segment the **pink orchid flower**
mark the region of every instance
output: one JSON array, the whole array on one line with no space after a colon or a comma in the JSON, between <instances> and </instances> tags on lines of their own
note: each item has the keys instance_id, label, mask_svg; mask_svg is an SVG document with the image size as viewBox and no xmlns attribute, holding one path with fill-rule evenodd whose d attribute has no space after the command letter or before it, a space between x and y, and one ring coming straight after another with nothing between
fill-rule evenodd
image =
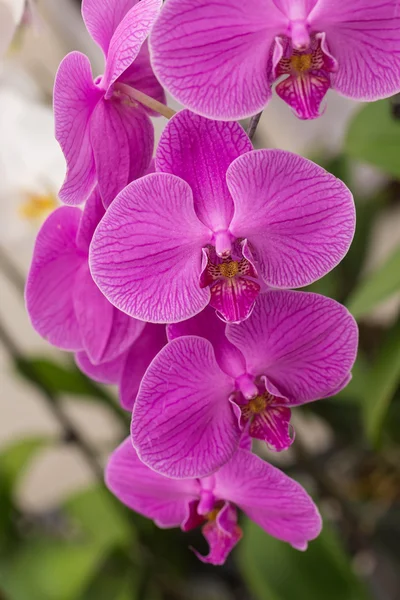
<instances>
[{"instance_id":1,"label":"pink orchid flower","mask_svg":"<svg viewBox=\"0 0 400 600\"><path fill-rule=\"evenodd\" d=\"M343 183L312 162L293 154L277 150L252 151L251 143L239 124L211 121L185 110L175 115L164 130L156 155L156 172L131 183L115 199L96 230L90 250L90 265L93 278L111 303L133 317L156 323L177 322L191 317L203 310L209 301L225 321L238 322L248 317L262 287L287 288L302 287L320 278L338 264L347 252L354 234L355 212L351 193Z\"/></svg>"},{"instance_id":2,"label":"pink orchid flower","mask_svg":"<svg viewBox=\"0 0 400 600\"><path fill-rule=\"evenodd\" d=\"M83 0L82 13L88 30L94 40L103 50L106 62L104 75L93 80L89 59L79 52L73 52L66 56L60 65L56 78L54 92L54 105L56 136L67 161L67 175L58 196L65 203L75 205L85 201L97 182L105 206L109 205L119 191L131 181L143 175L149 164L153 153L154 133L149 114L154 114L130 96L131 87L163 102L164 94L150 67L148 48L145 41L161 7L161 0Z\"/></svg>"},{"instance_id":3,"label":"pink orchid flower","mask_svg":"<svg viewBox=\"0 0 400 600\"><path fill-rule=\"evenodd\" d=\"M44 223L37 237L26 287L26 301L28 313L35 330L52 344L64 350L77 351L85 351L93 363L108 362L126 351L141 333L145 324L126 315L112 306L99 290L91 277L88 264L88 249L94 230L105 212L97 187L86 203L84 212L78 207L61 207L55 210Z\"/></svg>"},{"instance_id":4,"label":"pink orchid flower","mask_svg":"<svg viewBox=\"0 0 400 600\"><path fill-rule=\"evenodd\" d=\"M285 450L292 442L289 425L291 414L290 408L335 394L350 381L350 372L356 356L358 337L357 324L347 309L334 300L312 293L288 291L271 291L261 295L251 316L239 325L225 324L208 309L191 320L168 326L169 343L154 359L145 374L133 409L131 431L133 444L141 460L151 468L164 475L177 478L208 476L230 459L236 450L244 433L265 441L272 450Z\"/></svg>"},{"instance_id":5,"label":"pink orchid flower","mask_svg":"<svg viewBox=\"0 0 400 600\"><path fill-rule=\"evenodd\" d=\"M103 362L95 365L90 359L87 353L83 351L77 353L75 357L78 367L90 378L101 383L118 385L120 403L125 410L132 411L143 375L153 359L167 342L165 325L145 324L140 334L126 351L109 362Z\"/></svg>"},{"instance_id":6,"label":"pink orchid flower","mask_svg":"<svg viewBox=\"0 0 400 600\"><path fill-rule=\"evenodd\" d=\"M269 534L290 544L298 550L306 550L308 542L317 537L321 530L321 518L317 508L305 490L296 482L246 449L239 449L226 465L213 475L203 479L173 480L158 474L147 467L140 461L128 438L111 455L106 471L106 483L114 495L130 508L151 519L161 528L181 527L184 532L202 524L202 532L209 545L209 554L205 556L195 553L203 562L218 565L223 564L230 552L243 535L237 523L237 507Z\"/></svg>"},{"instance_id":7,"label":"pink orchid flower","mask_svg":"<svg viewBox=\"0 0 400 600\"><path fill-rule=\"evenodd\" d=\"M276 88L278 95L289 104L300 119L312 119L319 116L321 103L330 87L343 95L358 100L372 101L390 96L400 91L400 11L399 0L167 0L150 38L152 65L160 81L177 100L195 112L211 118L234 120L250 116L263 110L271 95L271 85L285 75Z\"/></svg>"}]
</instances>

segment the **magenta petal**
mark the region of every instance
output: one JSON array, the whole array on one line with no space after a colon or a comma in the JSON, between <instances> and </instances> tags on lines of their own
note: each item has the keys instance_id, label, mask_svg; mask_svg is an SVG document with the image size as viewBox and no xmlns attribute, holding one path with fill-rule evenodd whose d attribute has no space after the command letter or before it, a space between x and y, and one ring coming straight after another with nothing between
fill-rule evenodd
<instances>
[{"instance_id":1,"label":"magenta petal","mask_svg":"<svg viewBox=\"0 0 400 600\"><path fill-rule=\"evenodd\" d=\"M233 120L249 116L262 110L271 95L268 68L270 47L278 30L288 21L271 0L248 0L244 2L240 0L168 0L155 24L150 39L153 67L158 78L166 88L179 102L195 112L211 118Z\"/></svg>"},{"instance_id":2,"label":"magenta petal","mask_svg":"<svg viewBox=\"0 0 400 600\"><path fill-rule=\"evenodd\" d=\"M226 324L219 318L211 307L207 306L202 312L190 319L174 324L167 325L167 333L169 341L182 336L198 336L207 339L213 346L217 363L224 372L234 378L240 377L246 370L246 362L241 352L232 344L228 340L225 334Z\"/></svg>"},{"instance_id":3,"label":"magenta petal","mask_svg":"<svg viewBox=\"0 0 400 600\"><path fill-rule=\"evenodd\" d=\"M314 30L325 32L327 44L330 52L337 62L339 67L337 73L332 75L332 86L341 93L352 98L369 101L390 96L400 91L400 15L398 3L391 0L357 0L339 3L328 0L319 0L310 16L310 25Z\"/></svg>"},{"instance_id":4,"label":"magenta petal","mask_svg":"<svg viewBox=\"0 0 400 600\"><path fill-rule=\"evenodd\" d=\"M76 276L74 288L71 292L73 296L75 313L77 318L82 338L83 346L88 355L90 360L95 364L101 362L105 351L111 330L112 325L114 308L108 301L100 291L92 279L87 261L81 267Z\"/></svg>"},{"instance_id":5,"label":"magenta petal","mask_svg":"<svg viewBox=\"0 0 400 600\"><path fill-rule=\"evenodd\" d=\"M67 161L67 174L63 185L59 193L60 200L68 204L80 204L89 196L96 182L96 175L92 150L89 137L89 120L96 105L103 93L93 84L90 62L86 56L78 52L72 52L66 56L60 65L55 79L54 95L55 134Z\"/></svg>"},{"instance_id":6,"label":"magenta petal","mask_svg":"<svg viewBox=\"0 0 400 600\"><path fill-rule=\"evenodd\" d=\"M270 449L279 452L285 450L290 447L293 441L290 430L291 410L284 406L276 406L272 404L263 412L254 416L249 428L249 435L254 438L264 441Z\"/></svg>"},{"instance_id":7,"label":"magenta petal","mask_svg":"<svg viewBox=\"0 0 400 600\"><path fill-rule=\"evenodd\" d=\"M214 492L217 497L222 498L234 503L240 508L256 523L272 536L289 543L296 548L306 549L307 542L317 537L321 530L321 518L316 506L310 497L300 485L276 468L270 465L255 455L245 450L239 449L230 461L216 473L216 487Z\"/></svg>"},{"instance_id":8,"label":"magenta petal","mask_svg":"<svg viewBox=\"0 0 400 600\"><path fill-rule=\"evenodd\" d=\"M37 237L25 291L27 310L33 326L38 333L52 344L62 349L75 351L82 349L82 340L74 309L72 292L77 274L81 266L86 260L85 256L81 256L76 252L75 240L82 212L79 208L61 207L54 211L44 223Z\"/></svg>"},{"instance_id":9,"label":"magenta petal","mask_svg":"<svg viewBox=\"0 0 400 600\"><path fill-rule=\"evenodd\" d=\"M88 0L82 0L82 14L86 27L94 41L103 49L105 56L107 56L109 46L112 36L120 23L127 13L139 0L114 0L110 1Z\"/></svg>"},{"instance_id":10,"label":"magenta petal","mask_svg":"<svg viewBox=\"0 0 400 600\"><path fill-rule=\"evenodd\" d=\"M278 150L259 150L244 155L235 160L227 171L227 182L235 203L235 211L230 230L234 236L247 238L258 262L257 268L266 283L271 287L284 288L300 287L309 284L323 276L338 264L346 254L353 238L355 226L355 210L353 198L347 187L338 179L310 161L294 154Z\"/></svg>"},{"instance_id":11,"label":"magenta petal","mask_svg":"<svg viewBox=\"0 0 400 600\"><path fill-rule=\"evenodd\" d=\"M186 519L190 503L197 498L200 490L198 482L194 480L173 480L156 473L144 465L139 459L132 445L130 439L126 439L112 454L106 468L106 485L117 498L131 509L155 521L158 526L164 528L180 526Z\"/></svg>"},{"instance_id":12,"label":"magenta petal","mask_svg":"<svg viewBox=\"0 0 400 600\"><path fill-rule=\"evenodd\" d=\"M75 354L75 360L77 365L82 372L95 381L106 384L117 384L119 383L124 365L125 355L118 356L111 361L94 365L90 360L86 352L82 351Z\"/></svg>"},{"instance_id":13,"label":"magenta petal","mask_svg":"<svg viewBox=\"0 0 400 600\"><path fill-rule=\"evenodd\" d=\"M216 361L212 345L205 339L189 336L176 339L164 347L151 364L144 376L133 411L131 432L134 445L142 461L151 468L165 475L178 478L207 476L228 460L238 446L240 438L240 432L236 418L231 408L229 397L234 384L231 378L221 371Z\"/></svg>"},{"instance_id":14,"label":"magenta petal","mask_svg":"<svg viewBox=\"0 0 400 600\"><path fill-rule=\"evenodd\" d=\"M101 359L103 361L107 361L112 360L116 356L126 352L133 343L135 343L144 330L145 324L144 322L133 318L113 307L113 314L112 325L107 345Z\"/></svg>"},{"instance_id":15,"label":"magenta petal","mask_svg":"<svg viewBox=\"0 0 400 600\"><path fill-rule=\"evenodd\" d=\"M330 87L330 80L323 72L310 72L300 76L290 76L279 83L276 87L276 92L293 110L300 119L308 120L318 118L321 114L320 106L326 94Z\"/></svg>"},{"instance_id":16,"label":"magenta petal","mask_svg":"<svg viewBox=\"0 0 400 600\"><path fill-rule=\"evenodd\" d=\"M201 311L209 302L209 290L200 288L199 281L201 270L201 248L210 241L211 234L196 217L190 188L185 182L172 175L156 173L144 177L132 183L124 189L110 207L96 231L91 245L90 260L92 274L99 287L114 306L136 318L153 322L171 322L186 319Z\"/></svg>"},{"instance_id":17,"label":"magenta petal","mask_svg":"<svg viewBox=\"0 0 400 600\"><path fill-rule=\"evenodd\" d=\"M162 103L166 103L165 93L163 88L155 76L151 67L148 44L148 40L145 40L135 60L121 76L118 80L144 93ZM141 104L141 108L151 116L161 116L156 112Z\"/></svg>"},{"instance_id":18,"label":"magenta petal","mask_svg":"<svg viewBox=\"0 0 400 600\"><path fill-rule=\"evenodd\" d=\"M248 318L253 309L255 301L260 292L260 285L254 281L239 277L235 277L231 279L220 279L210 288L211 294L210 305L218 311L224 321L234 323L240 322Z\"/></svg>"},{"instance_id":19,"label":"magenta petal","mask_svg":"<svg viewBox=\"0 0 400 600\"><path fill-rule=\"evenodd\" d=\"M101 219L105 215L105 211L97 185L94 190L86 202L84 208L76 238L77 246L83 251L87 253L89 249L90 243L96 228Z\"/></svg>"},{"instance_id":20,"label":"magenta petal","mask_svg":"<svg viewBox=\"0 0 400 600\"><path fill-rule=\"evenodd\" d=\"M128 11L125 16L116 29L110 42L107 56L105 73L102 80L102 87L107 90L107 98L112 92L111 86L133 62L137 56L143 43L149 34L152 26L158 15L162 4L162 0L141 0Z\"/></svg>"},{"instance_id":21,"label":"magenta petal","mask_svg":"<svg viewBox=\"0 0 400 600\"><path fill-rule=\"evenodd\" d=\"M99 186L104 205L108 207L122 189L133 180L143 175L148 167L152 156L154 140L153 126L148 116L133 106L125 105L117 100L99 102L92 116L90 130Z\"/></svg>"},{"instance_id":22,"label":"magenta petal","mask_svg":"<svg viewBox=\"0 0 400 600\"><path fill-rule=\"evenodd\" d=\"M133 344L127 354L121 374L120 385L120 401L123 408L129 411L132 411L143 375L153 359L167 342L165 326L161 325L146 324L141 334Z\"/></svg>"},{"instance_id":23,"label":"magenta petal","mask_svg":"<svg viewBox=\"0 0 400 600\"><path fill-rule=\"evenodd\" d=\"M311 293L287 291L272 291L260 295L250 318L238 325L228 325L226 331L227 338L242 351L246 359L248 371L255 375L266 375L268 380L294 405L325 397L344 381L353 366L357 351L358 335L357 324L346 308L330 298Z\"/></svg>"},{"instance_id":24,"label":"magenta petal","mask_svg":"<svg viewBox=\"0 0 400 600\"><path fill-rule=\"evenodd\" d=\"M242 532L240 528L237 524L237 509L227 502L218 514L216 519L208 522L202 527L202 532L209 545L209 555L203 556L195 551L196 556L203 562L215 565L223 565L231 551L242 537Z\"/></svg>"},{"instance_id":25,"label":"magenta petal","mask_svg":"<svg viewBox=\"0 0 400 600\"><path fill-rule=\"evenodd\" d=\"M226 183L226 171L233 160L242 154L252 150L252 144L242 127L237 123L227 123L209 120L194 114L187 110L179 111L170 121L163 132L156 154L156 170L176 175L185 180L191 187L193 193L195 210L200 220L211 229L215 231L228 228L233 214L233 202Z\"/></svg>"}]
</instances>

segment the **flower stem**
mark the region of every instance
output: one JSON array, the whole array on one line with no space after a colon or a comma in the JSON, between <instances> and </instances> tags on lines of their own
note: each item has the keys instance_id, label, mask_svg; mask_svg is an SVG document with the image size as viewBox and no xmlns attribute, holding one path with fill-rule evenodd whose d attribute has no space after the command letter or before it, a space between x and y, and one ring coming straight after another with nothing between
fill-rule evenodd
<instances>
[{"instance_id":1,"label":"flower stem","mask_svg":"<svg viewBox=\"0 0 400 600\"><path fill-rule=\"evenodd\" d=\"M258 125L262 114L262 110L261 112L251 117L249 125L247 132L248 137L252 140L256 131Z\"/></svg>"},{"instance_id":2,"label":"flower stem","mask_svg":"<svg viewBox=\"0 0 400 600\"><path fill-rule=\"evenodd\" d=\"M134 102L138 102L143 105L158 113L168 119L172 117L177 113L175 111L164 104L158 101L144 93L126 84L122 83L117 83L115 86L115 90L127 96Z\"/></svg>"}]
</instances>

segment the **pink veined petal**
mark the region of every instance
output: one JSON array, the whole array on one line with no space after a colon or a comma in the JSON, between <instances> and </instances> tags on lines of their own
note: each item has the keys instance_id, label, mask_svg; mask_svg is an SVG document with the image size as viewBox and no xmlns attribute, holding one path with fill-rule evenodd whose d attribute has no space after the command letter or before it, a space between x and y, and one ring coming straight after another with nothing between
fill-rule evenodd
<instances>
[{"instance_id":1,"label":"pink veined petal","mask_svg":"<svg viewBox=\"0 0 400 600\"><path fill-rule=\"evenodd\" d=\"M237 421L228 398L235 383L218 366L211 343L204 339L190 336L176 339L163 348L151 364L143 378L133 411L131 432L134 445L141 460L151 468L167 476L177 478L204 477L210 474L229 459L238 447L240 439L240 432Z\"/></svg>"},{"instance_id":2,"label":"pink veined petal","mask_svg":"<svg viewBox=\"0 0 400 600\"><path fill-rule=\"evenodd\" d=\"M77 234L76 242L79 249L80 249L84 252L88 253L91 240L98 224L105 213L105 210L101 198L98 186L96 186L92 193L86 201Z\"/></svg>"},{"instance_id":3,"label":"pink veined petal","mask_svg":"<svg viewBox=\"0 0 400 600\"><path fill-rule=\"evenodd\" d=\"M236 277L229 279L220 279L210 289L211 294L210 305L218 311L224 321L234 323L240 322L248 318L252 311L257 297L260 292L260 285L253 281L240 277Z\"/></svg>"},{"instance_id":4,"label":"pink veined petal","mask_svg":"<svg viewBox=\"0 0 400 600\"><path fill-rule=\"evenodd\" d=\"M72 292L78 270L87 258L77 252L75 242L77 232L82 212L79 208L67 207L62 207L55 210L48 218L43 225L37 236L25 292L27 310L34 328L38 333L52 344L62 349L74 351L82 349L83 345L79 328L74 309Z\"/></svg>"},{"instance_id":5,"label":"pink veined petal","mask_svg":"<svg viewBox=\"0 0 400 600\"><path fill-rule=\"evenodd\" d=\"M91 361L96 364L102 361L110 334L112 325L114 308L99 290L92 278L87 261L82 264L76 276L74 287L70 292L73 296L74 307L80 330L84 349L87 353Z\"/></svg>"},{"instance_id":6,"label":"pink veined petal","mask_svg":"<svg viewBox=\"0 0 400 600\"><path fill-rule=\"evenodd\" d=\"M114 360L114 357L126 352L139 337L143 331L145 326L144 322L133 318L127 315L113 306L113 314L112 325L106 348L102 357L102 361Z\"/></svg>"},{"instance_id":7,"label":"pink veined petal","mask_svg":"<svg viewBox=\"0 0 400 600\"><path fill-rule=\"evenodd\" d=\"M262 110L271 96L268 67L270 48L274 38L282 27L286 27L287 18L278 10L272 0L249 0L245 2L237 0L169 0L163 8L150 36L150 47L153 67L158 78L167 90L181 103L195 112L208 117L218 119L235 120L249 116Z\"/></svg>"},{"instance_id":8,"label":"pink veined petal","mask_svg":"<svg viewBox=\"0 0 400 600\"><path fill-rule=\"evenodd\" d=\"M297 76L290 76L279 83L276 87L276 92L293 110L298 118L306 120L317 118L321 115L320 106L327 92L331 85L330 79L322 72L310 72Z\"/></svg>"},{"instance_id":9,"label":"pink veined petal","mask_svg":"<svg viewBox=\"0 0 400 600\"><path fill-rule=\"evenodd\" d=\"M166 99L164 89L155 77L150 61L148 40L146 39L133 63L124 72L118 80L144 93L162 103L166 104ZM151 116L161 116L156 112L141 104L141 108Z\"/></svg>"},{"instance_id":10,"label":"pink veined petal","mask_svg":"<svg viewBox=\"0 0 400 600\"><path fill-rule=\"evenodd\" d=\"M82 14L86 27L94 41L101 47L105 55L107 55L110 42L116 29L127 13L140 0L103 0L99 2L99 0L82 0Z\"/></svg>"},{"instance_id":11,"label":"pink veined petal","mask_svg":"<svg viewBox=\"0 0 400 600\"><path fill-rule=\"evenodd\" d=\"M105 295L117 308L138 319L162 323L180 321L200 312L209 303L209 290L200 288L199 283L201 268L201 248L210 241L211 234L197 218L194 211L191 190L185 182L172 175L161 173L155 173L144 177L132 183L123 190L112 204L97 229L91 245L90 262L92 276Z\"/></svg>"},{"instance_id":12,"label":"pink veined petal","mask_svg":"<svg viewBox=\"0 0 400 600\"><path fill-rule=\"evenodd\" d=\"M86 352L82 351L75 354L75 361L79 369L91 379L97 382L108 384L117 384L119 383L124 365L126 354L118 356L111 361L107 362L103 362L95 365L90 360Z\"/></svg>"},{"instance_id":13,"label":"pink veined petal","mask_svg":"<svg viewBox=\"0 0 400 600\"><path fill-rule=\"evenodd\" d=\"M152 27L159 13L162 4L162 0L139 0L127 13L116 29L110 42L107 56L105 73L102 80L101 86L107 90L106 97L109 97L112 93L111 87L113 84L133 62L137 56L143 43L149 34Z\"/></svg>"},{"instance_id":14,"label":"pink veined petal","mask_svg":"<svg viewBox=\"0 0 400 600\"><path fill-rule=\"evenodd\" d=\"M164 130L157 149L156 160L156 170L174 174L185 180L192 188L195 210L200 220L214 232L228 228L233 215L233 202L226 183L226 171L233 160L242 154L252 150L252 144L242 127L237 123L219 122L203 118L187 110L183 110L177 113L168 123Z\"/></svg>"},{"instance_id":15,"label":"pink veined petal","mask_svg":"<svg viewBox=\"0 0 400 600\"><path fill-rule=\"evenodd\" d=\"M132 105L126 104L116 100L99 102L92 116L90 128L90 134L98 177L99 188L104 205L108 207L122 189L133 180L143 175L148 167L152 156L154 141L154 135L152 123L146 114Z\"/></svg>"},{"instance_id":16,"label":"pink veined petal","mask_svg":"<svg viewBox=\"0 0 400 600\"><path fill-rule=\"evenodd\" d=\"M212 343L217 362L221 369L229 376L236 378L246 371L246 363L243 355L234 345L230 343L225 334L226 324L219 318L211 307L207 306L204 310L194 317L176 324L171 324L167 326L167 333L169 342L181 336L198 336L206 339Z\"/></svg>"},{"instance_id":17,"label":"pink veined petal","mask_svg":"<svg viewBox=\"0 0 400 600\"><path fill-rule=\"evenodd\" d=\"M146 324L141 334L132 345L127 354L121 374L119 395L122 407L127 410L132 412L133 407L144 373L154 358L167 342L166 329L163 325Z\"/></svg>"},{"instance_id":18,"label":"pink veined petal","mask_svg":"<svg viewBox=\"0 0 400 600\"><path fill-rule=\"evenodd\" d=\"M262 413L254 415L248 430L250 436L257 439L264 441L271 450L279 452L285 450L290 447L294 439L290 434L291 409L283 406L276 406L272 404L268 406Z\"/></svg>"},{"instance_id":19,"label":"pink veined petal","mask_svg":"<svg viewBox=\"0 0 400 600\"><path fill-rule=\"evenodd\" d=\"M231 551L242 537L242 531L237 524L237 511L235 507L227 502L218 514L216 519L208 522L202 527L202 532L209 545L209 553L205 557L195 550L194 551L196 555L202 562L217 565L223 565Z\"/></svg>"},{"instance_id":20,"label":"pink veined petal","mask_svg":"<svg viewBox=\"0 0 400 600\"><path fill-rule=\"evenodd\" d=\"M310 25L313 29L326 33L326 40L330 52L338 62L338 72L332 76L332 87L344 95L356 99L370 101L390 96L400 91L400 11L398 3L391 0L355 0L338 3L327 0L319 0L309 17Z\"/></svg>"},{"instance_id":21,"label":"pink veined petal","mask_svg":"<svg viewBox=\"0 0 400 600\"><path fill-rule=\"evenodd\" d=\"M260 295L250 318L238 325L228 325L226 331L227 338L242 351L246 359L248 371L254 375L266 375L268 380L294 405L325 397L347 377L353 365L356 356L358 340L358 331L356 322L346 308L330 298L307 292L279 291L272 291Z\"/></svg>"},{"instance_id":22,"label":"pink veined petal","mask_svg":"<svg viewBox=\"0 0 400 600\"><path fill-rule=\"evenodd\" d=\"M96 182L96 174L92 150L89 135L89 123L93 110L104 93L93 83L90 63L86 56L78 52L72 52L66 56L60 65L55 79L54 97L55 134L64 154L67 164L67 172L65 180L59 194L60 199L67 204L79 204L86 200L92 191Z\"/></svg>"},{"instance_id":23,"label":"pink veined petal","mask_svg":"<svg viewBox=\"0 0 400 600\"><path fill-rule=\"evenodd\" d=\"M107 486L118 499L133 510L153 520L160 528L179 527L185 520L187 516L190 502L198 498L200 487L198 482L192 479L180 480L173 480L158 474L147 467L140 461L128 437L113 453L107 465L105 477Z\"/></svg>"},{"instance_id":24,"label":"pink veined petal","mask_svg":"<svg viewBox=\"0 0 400 600\"><path fill-rule=\"evenodd\" d=\"M305 286L320 278L336 266L346 254L353 238L355 226L355 208L351 193L342 182L311 161L288 152L277 150L258 150L244 155L235 160L228 169L227 182L235 203L235 211L230 230L234 236L247 238L257 261L257 269L267 285L277 288L288 288Z\"/></svg>"},{"instance_id":25,"label":"pink veined petal","mask_svg":"<svg viewBox=\"0 0 400 600\"><path fill-rule=\"evenodd\" d=\"M311 498L300 485L282 472L248 451L239 449L230 461L216 473L216 485L214 493L218 497L234 503L269 534L283 541L288 542L296 548L306 550L308 541L317 537L321 530L321 518L317 508Z\"/></svg>"}]
</instances>

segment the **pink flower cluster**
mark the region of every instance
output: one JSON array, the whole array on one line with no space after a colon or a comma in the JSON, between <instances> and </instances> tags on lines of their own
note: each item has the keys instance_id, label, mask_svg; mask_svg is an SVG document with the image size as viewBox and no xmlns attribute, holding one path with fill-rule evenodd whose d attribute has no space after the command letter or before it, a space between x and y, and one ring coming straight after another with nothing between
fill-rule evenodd
<instances>
[{"instance_id":1,"label":"pink flower cluster","mask_svg":"<svg viewBox=\"0 0 400 600\"><path fill-rule=\"evenodd\" d=\"M161 0L83 0L83 15L88 31L106 55L104 74L93 79L88 59L77 51L69 54L59 66L54 93L56 135L67 160L67 174L59 198L69 205L56 210L39 231L26 289L27 308L35 329L53 345L75 353L78 366L96 381L118 384L122 406L132 412L131 436L111 456L106 472L107 485L122 502L164 527L201 528L210 548L203 561L221 565L242 534L237 519L238 507L270 534L303 551L322 528L318 508L300 485L250 451L253 437L277 452L287 449L294 439L290 408L335 394L348 384L357 349L357 325L346 309L334 300L312 293L292 291L320 279L341 261L352 242L356 215L351 193L343 183L309 160L280 150L254 150L245 130L234 120L261 111L271 95L271 84L283 75L275 90L303 118L315 118L329 86L354 98L377 99L400 90L400 12L396 0L345 0L339 4L324 0L167 0L163 9ZM165 93L159 81L186 106L167 123L152 162L154 138L151 116L164 111Z\"/></svg>"}]
</instances>

